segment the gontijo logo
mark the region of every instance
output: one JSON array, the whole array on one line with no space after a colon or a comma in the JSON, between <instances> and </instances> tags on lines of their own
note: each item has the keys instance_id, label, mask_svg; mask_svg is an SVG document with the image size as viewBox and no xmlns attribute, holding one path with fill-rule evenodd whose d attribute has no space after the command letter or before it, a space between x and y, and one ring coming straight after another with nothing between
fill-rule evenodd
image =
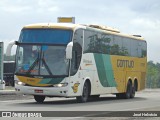
<instances>
[{"instance_id":1,"label":"gontijo logo","mask_svg":"<svg viewBox=\"0 0 160 120\"><path fill-rule=\"evenodd\" d=\"M132 60L124 60L118 59L117 62L117 67L130 68L134 68L134 61Z\"/></svg>"}]
</instances>

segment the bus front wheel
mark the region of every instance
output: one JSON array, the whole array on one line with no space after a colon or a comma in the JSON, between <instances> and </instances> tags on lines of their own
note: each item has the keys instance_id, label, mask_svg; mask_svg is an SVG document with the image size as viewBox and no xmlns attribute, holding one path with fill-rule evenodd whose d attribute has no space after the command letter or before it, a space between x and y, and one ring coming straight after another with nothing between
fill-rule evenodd
<instances>
[{"instance_id":1,"label":"bus front wheel","mask_svg":"<svg viewBox=\"0 0 160 120\"><path fill-rule=\"evenodd\" d=\"M77 102L82 103L87 102L87 101L89 97L89 88L90 90L88 82L85 82L84 86L83 87L83 91L82 96L80 96L76 97L77 101Z\"/></svg>"},{"instance_id":2,"label":"bus front wheel","mask_svg":"<svg viewBox=\"0 0 160 120\"><path fill-rule=\"evenodd\" d=\"M45 96L35 95L34 96L35 101L39 103L43 103L45 99Z\"/></svg>"}]
</instances>

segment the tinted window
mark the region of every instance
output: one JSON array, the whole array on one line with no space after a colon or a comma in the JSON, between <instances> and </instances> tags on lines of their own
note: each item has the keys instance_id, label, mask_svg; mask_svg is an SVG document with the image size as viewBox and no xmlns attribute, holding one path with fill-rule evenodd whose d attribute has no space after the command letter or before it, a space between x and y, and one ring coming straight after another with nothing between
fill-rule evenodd
<instances>
[{"instance_id":1,"label":"tinted window","mask_svg":"<svg viewBox=\"0 0 160 120\"><path fill-rule=\"evenodd\" d=\"M134 57L138 57L138 41L136 40L131 39L130 42L131 54L130 55Z\"/></svg>"},{"instance_id":2,"label":"tinted window","mask_svg":"<svg viewBox=\"0 0 160 120\"><path fill-rule=\"evenodd\" d=\"M146 42L142 42L141 49L140 53L141 51L141 56L139 57L146 57L147 55L147 43Z\"/></svg>"},{"instance_id":3,"label":"tinted window","mask_svg":"<svg viewBox=\"0 0 160 120\"><path fill-rule=\"evenodd\" d=\"M102 48L100 48L103 54L110 54L111 52L113 41L113 36L109 34L106 34L102 33L101 36L101 40L100 38L101 44L100 43L101 47Z\"/></svg>"},{"instance_id":4,"label":"tinted window","mask_svg":"<svg viewBox=\"0 0 160 120\"><path fill-rule=\"evenodd\" d=\"M99 45L99 41L97 41L98 37L99 36L95 33L97 32L91 31L85 31L84 36L84 52L86 53L90 53L91 52L92 53L101 52L95 48L97 48L101 47Z\"/></svg>"},{"instance_id":5,"label":"tinted window","mask_svg":"<svg viewBox=\"0 0 160 120\"><path fill-rule=\"evenodd\" d=\"M98 32L96 31L92 31L86 30L84 34L84 53L100 53L104 54L119 55L124 56L141 57L145 57L147 55L146 48L146 42L144 41L137 40L130 38L114 35L103 33Z\"/></svg>"},{"instance_id":6,"label":"tinted window","mask_svg":"<svg viewBox=\"0 0 160 120\"><path fill-rule=\"evenodd\" d=\"M111 42L113 38L113 36L108 34L101 33L94 31L85 31L84 36L84 52L87 53L97 53L110 54L111 46Z\"/></svg>"},{"instance_id":7,"label":"tinted window","mask_svg":"<svg viewBox=\"0 0 160 120\"><path fill-rule=\"evenodd\" d=\"M60 44L66 44L70 42L71 40L72 35L72 31L71 30L67 30L53 29L23 29L21 32L19 40L19 42L28 43L45 43Z\"/></svg>"},{"instance_id":8,"label":"tinted window","mask_svg":"<svg viewBox=\"0 0 160 120\"><path fill-rule=\"evenodd\" d=\"M113 40L111 48L111 53L109 54L114 55L120 55L122 46L122 38L118 36L113 36L114 39Z\"/></svg>"}]
</instances>

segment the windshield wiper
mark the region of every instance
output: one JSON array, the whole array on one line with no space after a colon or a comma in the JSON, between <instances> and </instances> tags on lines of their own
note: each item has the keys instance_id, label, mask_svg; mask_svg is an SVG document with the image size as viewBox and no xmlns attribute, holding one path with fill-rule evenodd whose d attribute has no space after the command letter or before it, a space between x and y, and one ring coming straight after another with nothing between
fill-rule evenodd
<instances>
[{"instance_id":1,"label":"windshield wiper","mask_svg":"<svg viewBox=\"0 0 160 120\"><path fill-rule=\"evenodd\" d=\"M45 58L39 59L39 57L37 57L37 58L33 63L29 69L26 74L30 74L33 69L34 69L37 64L38 66L38 64L42 59L42 62L44 65L46 69L50 76L51 75L52 76L53 75L47 64L44 59ZM40 71L40 68L39 69Z\"/></svg>"},{"instance_id":2,"label":"windshield wiper","mask_svg":"<svg viewBox=\"0 0 160 120\"><path fill-rule=\"evenodd\" d=\"M44 59L45 58L42 58L42 62L44 65L46 69L50 75L53 75L47 64Z\"/></svg>"},{"instance_id":3,"label":"windshield wiper","mask_svg":"<svg viewBox=\"0 0 160 120\"><path fill-rule=\"evenodd\" d=\"M39 57L37 57L37 58L33 63L29 69L26 73L27 74L29 74L31 71L31 69L32 71L39 62Z\"/></svg>"}]
</instances>

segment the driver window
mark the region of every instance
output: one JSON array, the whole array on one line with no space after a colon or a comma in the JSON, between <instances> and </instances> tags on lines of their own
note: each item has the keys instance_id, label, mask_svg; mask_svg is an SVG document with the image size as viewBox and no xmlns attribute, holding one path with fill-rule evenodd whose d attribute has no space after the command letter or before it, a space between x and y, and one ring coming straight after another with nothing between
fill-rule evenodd
<instances>
[{"instance_id":1,"label":"driver window","mask_svg":"<svg viewBox=\"0 0 160 120\"><path fill-rule=\"evenodd\" d=\"M76 73L79 67L81 61L82 53L83 38L83 30L80 29L76 31L74 35L73 44L73 55L72 53L73 57L72 55L71 68L71 73L74 74Z\"/></svg>"}]
</instances>

